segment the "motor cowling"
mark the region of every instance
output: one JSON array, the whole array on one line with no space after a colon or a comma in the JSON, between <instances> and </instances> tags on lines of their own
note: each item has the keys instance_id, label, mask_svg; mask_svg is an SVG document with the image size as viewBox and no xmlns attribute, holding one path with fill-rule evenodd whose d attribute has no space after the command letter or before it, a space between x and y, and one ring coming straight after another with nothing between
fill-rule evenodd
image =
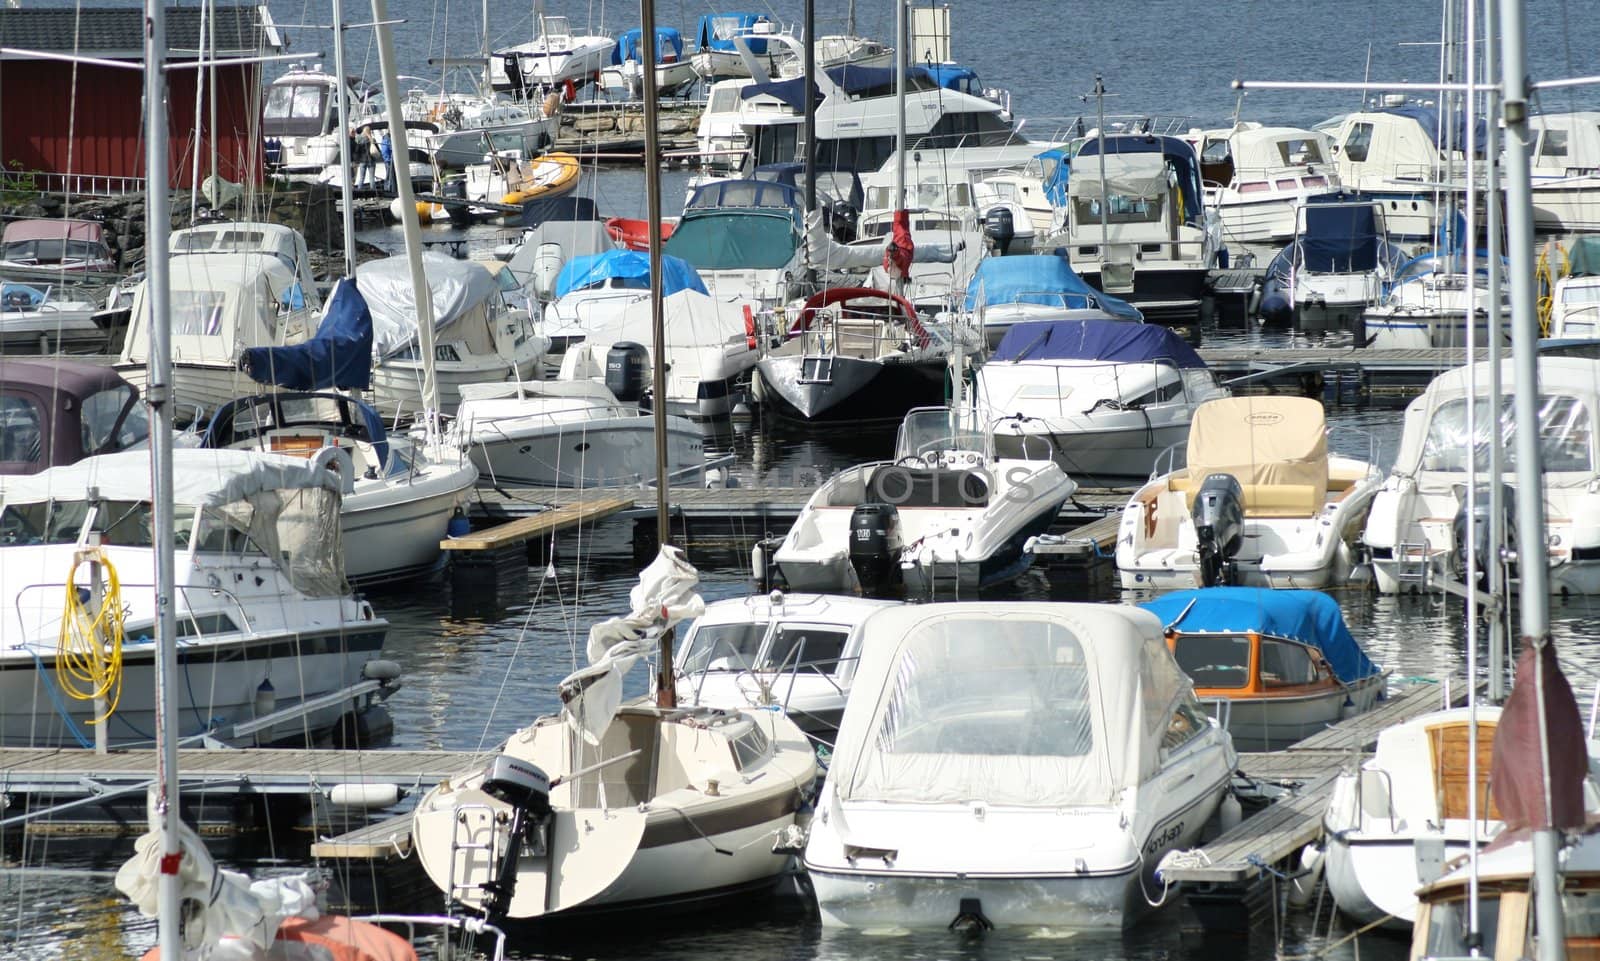
<instances>
[{"instance_id":1,"label":"motor cowling","mask_svg":"<svg viewBox=\"0 0 1600 961\"><path fill-rule=\"evenodd\" d=\"M1243 489L1232 474L1214 473L1207 475L1195 497L1191 514L1197 537L1202 586L1233 585L1236 580L1236 564L1234 560L1242 545L1244 521Z\"/></svg>"},{"instance_id":2,"label":"motor cowling","mask_svg":"<svg viewBox=\"0 0 1600 961\"><path fill-rule=\"evenodd\" d=\"M898 556L902 547L898 511L893 505L882 503L869 503L856 506L851 514L848 555L863 594L867 596L881 596L894 586L899 574Z\"/></svg>"},{"instance_id":3,"label":"motor cowling","mask_svg":"<svg viewBox=\"0 0 1600 961\"><path fill-rule=\"evenodd\" d=\"M1476 560L1476 588L1488 589L1490 565L1500 561L1501 555L1490 538L1492 516L1491 491L1488 485L1480 485L1474 491L1472 504L1474 521L1473 537ZM1463 485L1458 508L1452 523L1452 546L1450 555L1452 574L1464 581L1466 576L1466 560L1468 504ZM1505 549L1514 556L1518 545L1515 496L1511 485L1501 484L1502 525Z\"/></svg>"},{"instance_id":4,"label":"motor cowling","mask_svg":"<svg viewBox=\"0 0 1600 961\"><path fill-rule=\"evenodd\" d=\"M854 205L844 200L837 200L825 208L827 227L831 236L838 242L849 243L857 238L860 212Z\"/></svg>"},{"instance_id":5,"label":"motor cowling","mask_svg":"<svg viewBox=\"0 0 1600 961\"><path fill-rule=\"evenodd\" d=\"M549 799L551 780L543 770L533 764L501 753L495 757L485 771L480 787L484 793L511 806L512 814L505 847L494 879L481 884L486 897L485 906L490 917L503 917L509 909L516 886L519 860L526 847L547 848L548 839L543 830L552 812ZM536 854L546 853L539 849Z\"/></svg>"},{"instance_id":6,"label":"motor cowling","mask_svg":"<svg viewBox=\"0 0 1600 961\"><path fill-rule=\"evenodd\" d=\"M999 254L1005 256L1016 234L1014 215L1008 207L998 206L985 211L983 218L983 234L994 246Z\"/></svg>"},{"instance_id":7,"label":"motor cowling","mask_svg":"<svg viewBox=\"0 0 1600 961\"><path fill-rule=\"evenodd\" d=\"M607 353L604 378L605 386L620 400L626 402L637 402L644 393L649 357L647 348L638 343L625 341L614 344Z\"/></svg>"}]
</instances>

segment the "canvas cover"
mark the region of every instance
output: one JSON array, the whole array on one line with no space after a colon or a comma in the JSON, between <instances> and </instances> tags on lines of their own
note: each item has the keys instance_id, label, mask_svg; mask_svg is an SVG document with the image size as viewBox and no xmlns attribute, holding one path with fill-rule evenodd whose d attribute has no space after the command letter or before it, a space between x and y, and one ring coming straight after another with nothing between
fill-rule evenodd
<instances>
[{"instance_id":1,"label":"canvas cover","mask_svg":"<svg viewBox=\"0 0 1600 961\"><path fill-rule=\"evenodd\" d=\"M781 269L789 264L801 240L792 218L786 213L769 212L765 210L720 210L685 215L667 241L666 250L699 270L756 269ZM776 184L763 184L768 187L780 187Z\"/></svg>"},{"instance_id":2,"label":"canvas cover","mask_svg":"<svg viewBox=\"0 0 1600 961\"><path fill-rule=\"evenodd\" d=\"M536 198L522 204L520 225L525 228L532 228L555 223L603 223L596 202L591 198L567 194L562 196Z\"/></svg>"},{"instance_id":3,"label":"canvas cover","mask_svg":"<svg viewBox=\"0 0 1600 961\"><path fill-rule=\"evenodd\" d=\"M1138 605L1159 617L1168 631L1184 634L1216 633L1223 634L1251 633L1296 641L1318 648L1340 681L1349 684L1382 672L1380 667L1370 659L1349 632L1337 602L1328 594L1307 590L1278 590L1250 587L1213 587L1169 593Z\"/></svg>"},{"instance_id":4,"label":"canvas cover","mask_svg":"<svg viewBox=\"0 0 1600 961\"><path fill-rule=\"evenodd\" d=\"M373 331L373 359L381 360L409 347L418 338L418 310L407 257L395 256L366 262L356 269L356 282L371 311ZM422 266L428 284L435 331L442 332L498 292L498 284L481 263L458 260L433 252L422 254Z\"/></svg>"},{"instance_id":5,"label":"canvas cover","mask_svg":"<svg viewBox=\"0 0 1600 961\"><path fill-rule=\"evenodd\" d=\"M243 348L279 343L280 307L303 307L303 293L294 273L274 256L260 253L194 254L172 259L169 268L169 312L174 354L186 363L233 365ZM141 282L136 290L122 357L123 362L144 362L148 357L150 323L147 282Z\"/></svg>"},{"instance_id":6,"label":"canvas cover","mask_svg":"<svg viewBox=\"0 0 1600 961\"><path fill-rule=\"evenodd\" d=\"M610 279L617 278L633 282L627 285L648 289L650 278L650 260L648 254L629 250L609 250L594 255L574 257L566 262L557 277L555 293L557 299L573 291L601 284ZM668 295L687 289L708 293L705 285L694 268L678 257L663 255L662 260L662 293Z\"/></svg>"},{"instance_id":7,"label":"canvas cover","mask_svg":"<svg viewBox=\"0 0 1600 961\"><path fill-rule=\"evenodd\" d=\"M721 380L755 363L757 353L747 342L746 313L760 308L755 303L740 301L722 301L697 291L685 290L664 298L662 308L664 338L669 384L684 378ZM649 346L652 342L651 304L647 297L629 303L616 317L594 324L585 339L585 344L595 347L599 360L613 343L631 341Z\"/></svg>"},{"instance_id":8,"label":"canvas cover","mask_svg":"<svg viewBox=\"0 0 1600 961\"><path fill-rule=\"evenodd\" d=\"M1576 237L1568 251L1569 260L1568 275L1575 277L1600 276L1600 237Z\"/></svg>"},{"instance_id":9,"label":"canvas cover","mask_svg":"<svg viewBox=\"0 0 1600 961\"><path fill-rule=\"evenodd\" d=\"M1146 611L1111 605L965 602L895 607L872 614L862 625L863 650L830 769L840 800L944 804L981 800L994 805L1057 807L1112 804L1120 791L1148 780L1159 768L1161 743L1177 701L1192 696L1190 685L1166 648L1159 621Z\"/></svg>"},{"instance_id":10,"label":"canvas cover","mask_svg":"<svg viewBox=\"0 0 1600 961\"><path fill-rule=\"evenodd\" d=\"M1377 269L1383 237L1377 218L1377 212L1370 203L1351 203L1349 195L1336 194L1321 198L1309 198L1304 209L1304 229L1299 241L1302 264L1309 271L1326 273L1371 271Z\"/></svg>"},{"instance_id":11,"label":"canvas cover","mask_svg":"<svg viewBox=\"0 0 1600 961\"><path fill-rule=\"evenodd\" d=\"M320 390L329 388L365 390L370 388L373 329L371 312L356 284L342 278L336 285L327 303L322 321L313 337L304 343L283 347L258 347L244 349L239 366L256 382L298 390Z\"/></svg>"},{"instance_id":12,"label":"canvas cover","mask_svg":"<svg viewBox=\"0 0 1600 961\"><path fill-rule=\"evenodd\" d=\"M1107 153L1104 159L1104 192L1138 197L1162 197L1169 189L1168 170L1165 158L1159 153ZM1096 200L1102 196L1101 171L1100 159L1096 156L1075 164L1068 186L1069 197Z\"/></svg>"},{"instance_id":13,"label":"canvas cover","mask_svg":"<svg viewBox=\"0 0 1600 961\"><path fill-rule=\"evenodd\" d=\"M1045 254L983 258L967 286L965 309L970 312L985 306L1025 303L1081 309L1096 306L1114 317L1132 321L1143 321L1143 314L1130 303L1103 293L1089 285L1073 271L1065 255Z\"/></svg>"},{"instance_id":14,"label":"canvas cover","mask_svg":"<svg viewBox=\"0 0 1600 961\"><path fill-rule=\"evenodd\" d=\"M643 32L641 28L633 28L623 33L612 50L609 61L612 65L619 65L631 61L643 62L642 45ZM655 27L656 42L655 59L657 63L680 59L683 54L683 40L679 30L669 27Z\"/></svg>"},{"instance_id":15,"label":"canvas cover","mask_svg":"<svg viewBox=\"0 0 1600 961\"><path fill-rule=\"evenodd\" d=\"M1084 360L1114 363L1169 363L1180 368L1205 369L1205 363L1188 343L1169 328L1150 324L1100 320L1047 320L1016 323L1008 329L989 361Z\"/></svg>"},{"instance_id":16,"label":"canvas cover","mask_svg":"<svg viewBox=\"0 0 1600 961\"><path fill-rule=\"evenodd\" d=\"M13 221L6 225L0 236L0 243L8 243L40 240L75 240L98 242L102 240L103 226L100 222L62 219L27 219Z\"/></svg>"},{"instance_id":17,"label":"canvas cover","mask_svg":"<svg viewBox=\"0 0 1600 961\"><path fill-rule=\"evenodd\" d=\"M1308 485L1316 490L1316 504L1325 501L1328 480L1327 453L1324 410L1320 401L1299 397L1264 396L1223 398L1206 402L1195 410L1187 445L1188 476L1197 484L1211 473L1231 473L1242 485Z\"/></svg>"}]
</instances>

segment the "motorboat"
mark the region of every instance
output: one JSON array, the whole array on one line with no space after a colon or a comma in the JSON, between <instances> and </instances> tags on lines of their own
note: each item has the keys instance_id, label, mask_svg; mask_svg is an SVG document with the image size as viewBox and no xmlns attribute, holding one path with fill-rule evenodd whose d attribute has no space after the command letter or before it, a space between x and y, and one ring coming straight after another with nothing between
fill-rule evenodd
<instances>
[{"instance_id":1,"label":"motorboat","mask_svg":"<svg viewBox=\"0 0 1600 961\"><path fill-rule=\"evenodd\" d=\"M1565 339L1600 339L1600 238L1578 237L1565 253L1565 266L1550 293L1549 333L1551 337Z\"/></svg>"},{"instance_id":2,"label":"motorboat","mask_svg":"<svg viewBox=\"0 0 1600 961\"><path fill-rule=\"evenodd\" d=\"M554 299L556 283L562 269L569 260L616 249L592 199L569 195L533 201L523 205L521 231L510 242L496 246L494 253L497 258L504 259L515 276L523 278L542 309L534 314L541 316L545 307ZM558 352L562 347L552 339L551 352Z\"/></svg>"},{"instance_id":3,"label":"motorboat","mask_svg":"<svg viewBox=\"0 0 1600 961\"><path fill-rule=\"evenodd\" d=\"M711 602L678 644L674 670L680 703L724 708L778 708L807 735L830 746L835 741L862 653L862 625L871 614L899 602L841 595L774 592Z\"/></svg>"},{"instance_id":4,"label":"motorboat","mask_svg":"<svg viewBox=\"0 0 1600 961\"><path fill-rule=\"evenodd\" d=\"M805 735L782 713L766 709L719 709L702 706L658 707L653 697L622 700L623 678L636 660L656 650L662 632L705 609L694 587L698 576L677 548L664 547L632 593L634 610L590 628L587 665L561 682L562 711L519 729L494 751L490 761L442 781L419 801L412 818L412 841L424 872L450 902L495 921L687 904L769 887L789 868L789 856L773 851L772 836L792 826L801 800L817 776L817 760Z\"/></svg>"},{"instance_id":5,"label":"motorboat","mask_svg":"<svg viewBox=\"0 0 1600 961\"><path fill-rule=\"evenodd\" d=\"M438 168L458 169L481 163L486 155L512 153L524 157L537 156L555 143L560 122L552 103L520 102L497 96L473 94L439 94L422 97L414 109L409 101L405 112L409 119L426 119L439 127L437 132L423 133L419 141ZM413 108L418 117L412 118Z\"/></svg>"},{"instance_id":6,"label":"motorboat","mask_svg":"<svg viewBox=\"0 0 1600 961\"><path fill-rule=\"evenodd\" d=\"M1262 323L1288 326L1302 331L1356 330L1364 313L1376 306L1406 259L1398 246L1386 240L1381 203L1373 198L1341 192L1310 198L1296 210L1294 239L1274 256L1266 270L1257 311Z\"/></svg>"},{"instance_id":7,"label":"motorboat","mask_svg":"<svg viewBox=\"0 0 1600 961\"><path fill-rule=\"evenodd\" d=\"M175 255L208 254L259 254L273 256L294 274L300 288L291 295L302 302L308 309L317 310L322 304L308 247L303 234L290 226L262 221L237 221L214 219L173 231L169 236L168 250Z\"/></svg>"},{"instance_id":8,"label":"motorboat","mask_svg":"<svg viewBox=\"0 0 1600 961\"><path fill-rule=\"evenodd\" d=\"M1143 313L1129 303L1090 286L1075 273L1067 258L1055 254L990 257L983 259L968 282L962 309L981 332L989 349L996 349L1013 324L1038 321L1080 321L1101 320L1139 323L1144 320Z\"/></svg>"},{"instance_id":9,"label":"motorboat","mask_svg":"<svg viewBox=\"0 0 1600 961\"><path fill-rule=\"evenodd\" d=\"M177 716L183 737L221 730L298 705L313 706L308 715L279 719L247 738L248 743L298 740L325 731L363 705L337 694L362 682L364 666L379 655L389 624L352 593L344 578L339 531L340 478L327 457L300 458L243 451L177 449L173 453L179 583L172 601L183 641L176 657L183 684ZM120 691L106 693L113 709L105 721L110 745L148 742L154 729L155 663L150 453L136 450L97 456L37 473L0 478L0 589L6 598L0 618L0 740L14 746L81 746L93 743L94 701L79 688L58 691L57 669L82 650L62 649L63 619L78 615L62 605L68 583L87 593L98 574L117 586L121 625Z\"/></svg>"},{"instance_id":10,"label":"motorboat","mask_svg":"<svg viewBox=\"0 0 1600 961\"><path fill-rule=\"evenodd\" d=\"M357 78L349 77L343 81L352 119L350 123L342 122L339 113L339 78L325 71L320 63L293 65L267 87L260 128L268 168L291 177L315 177L329 167L338 167L340 159L340 141L355 132L354 118L366 112L366 102L376 91Z\"/></svg>"},{"instance_id":11,"label":"motorboat","mask_svg":"<svg viewBox=\"0 0 1600 961\"><path fill-rule=\"evenodd\" d=\"M41 271L53 274L115 271L116 257L104 240L104 225L96 221L52 218L48 219L21 219L8 222L0 236L0 268L9 277L19 271Z\"/></svg>"},{"instance_id":12,"label":"motorboat","mask_svg":"<svg viewBox=\"0 0 1600 961\"><path fill-rule=\"evenodd\" d=\"M479 484L490 487L514 486L594 488L635 487L656 481L654 420L636 404L624 404L603 384L589 380L467 385L446 442L463 450L478 469ZM684 417L669 416L666 427L669 481L704 465L704 437L699 426Z\"/></svg>"},{"instance_id":13,"label":"motorboat","mask_svg":"<svg viewBox=\"0 0 1600 961\"><path fill-rule=\"evenodd\" d=\"M1489 457L1493 430L1505 437L1504 483L1509 483L1515 466L1511 441L1513 368L1509 358L1502 364L1503 396L1498 404L1488 396L1490 369L1486 362L1442 373L1405 411L1402 437L1394 468L1376 495L1364 534L1378 589L1384 593L1442 590L1444 581L1461 581L1466 575L1469 470L1475 466L1478 478L1473 493L1479 565L1495 562L1486 540L1490 520ZM1600 594L1600 532L1591 518L1600 516L1600 457L1593 424L1600 411L1600 361L1590 357L1542 355L1538 358L1540 438L1547 529L1537 535L1508 528L1508 537L1519 545L1544 544L1550 590L1562 594ZM1469 401L1475 418L1474 433L1469 436L1466 425ZM1510 486L1506 486L1506 517L1510 518Z\"/></svg>"},{"instance_id":14,"label":"motorboat","mask_svg":"<svg viewBox=\"0 0 1600 961\"><path fill-rule=\"evenodd\" d=\"M602 71L602 86L619 91L632 100L643 97L643 30L635 27L619 36L609 58L608 66ZM655 30L655 69L657 94L664 96L674 94L699 79L692 60L685 57L682 35L677 29L657 26Z\"/></svg>"},{"instance_id":15,"label":"motorboat","mask_svg":"<svg viewBox=\"0 0 1600 961\"><path fill-rule=\"evenodd\" d=\"M1361 328L1366 333L1361 345L1381 349L1463 348L1468 342L1467 324L1472 323L1475 344L1487 347L1492 300L1487 255L1480 252L1472 276L1468 276L1462 251L1446 253L1436 250L1413 258L1398 268L1381 301L1361 314ZM1500 293L1499 316L1510 317L1509 284ZM1503 344L1510 345L1509 326L1499 332Z\"/></svg>"},{"instance_id":16,"label":"motorboat","mask_svg":"<svg viewBox=\"0 0 1600 961\"><path fill-rule=\"evenodd\" d=\"M898 432L894 460L872 462L845 469L825 481L809 499L773 556L789 590L858 593L876 596L897 594L932 599L971 597L981 589L1019 576L1033 563L1030 538L1045 533L1077 486L1045 449L1029 451L1030 458L998 457L993 437L1002 425L974 425L972 415L944 408L926 408L909 411Z\"/></svg>"},{"instance_id":17,"label":"motorboat","mask_svg":"<svg viewBox=\"0 0 1600 961\"><path fill-rule=\"evenodd\" d=\"M1193 845L1226 793L1237 758L1228 736L1205 712L1165 644L1158 618L1135 608L1108 604L963 602L901 606L875 613L862 626L863 644L850 699L803 854L824 925L861 928L1125 929L1148 912L1164 887L1155 872L1166 853Z\"/></svg>"},{"instance_id":18,"label":"motorboat","mask_svg":"<svg viewBox=\"0 0 1600 961\"><path fill-rule=\"evenodd\" d=\"M768 76L776 76L778 64L788 55L785 51L772 43L770 36L778 32L778 25L764 14L741 12L704 14L700 17L696 32L696 48L691 59L694 71L706 81L735 78L749 78L753 75L747 56Z\"/></svg>"},{"instance_id":19,"label":"motorboat","mask_svg":"<svg viewBox=\"0 0 1600 961\"><path fill-rule=\"evenodd\" d=\"M453 414L459 402L462 384L514 379L535 379L540 375L548 343L526 314L509 310L493 275L481 264L427 251L421 255L434 321L434 367L442 413ZM388 418L405 420L418 416L423 409L424 360L419 356L418 308L406 258L402 256L372 260L357 267L356 283L372 313L374 331L372 353L373 404Z\"/></svg>"},{"instance_id":20,"label":"motorboat","mask_svg":"<svg viewBox=\"0 0 1600 961\"><path fill-rule=\"evenodd\" d=\"M0 351L7 355L69 353L74 352L103 353L112 339L111 331L100 325L103 307L100 303L51 284L27 284L0 280Z\"/></svg>"},{"instance_id":21,"label":"motorboat","mask_svg":"<svg viewBox=\"0 0 1600 961\"><path fill-rule=\"evenodd\" d=\"M611 37L573 34L568 17L544 15L541 10L536 17L540 34L530 42L496 51L490 59L490 80L493 90L507 92L525 100L538 93L567 85L582 86L600 75L615 44Z\"/></svg>"},{"instance_id":22,"label":"motorboat","mask_svg":"<svg viewBox=\"0 0 1600 961\"><path fill-rule=\"evenodd\" d=\"M1600 176L1595 171L1600 165L1600 111L1574 111L1570 112L1533 114L1528 118L1531 135L1537 138L1530 150L1533 198L1533 215L1537 229L1559 232L1592 231L1600 228Z\"/></svg>"},{"instance_id":23,"label":"motorboat","mask_svg":"<svg viewBox=\"0 0 1600 961\"><path fill-rule=\"evenodd\" d=\"M550 338L552 353L563 354L569 347L584 342L590 330L598 330L617 323L626 307L637 301L648 300L650 293L650 262L647 252L607 248L599 253L578 255L564 260L555 276L551 299L543 313L543 332ZM695 269L677 257L662 255L662 297L670 297L685 289L707 295L706 287Z\"/></svg>"},{"instance_id":24,"label":"motorboat","mask_svg":"<svg viewBox=\"0 0 1600 961\"><path fill-rule=\"evenodd\" d=\"M696 190L664 247L665 252L686 262L698 272L708 291L719 299L753 299L772 306L788 302L801 294L805 268L803 236L802 196L797 188L773 182L752 179L713 182Z\"/></svg>"},{"instance_id":25,"label":"motorboat","mask_svg":"<svg viewBox=\"0 0 1600 961\"><path fill-rule=\"evenodd\" d=\"M1017 418L993 438L998 456L1018 458L1027 447L1049 445L1062 469L1081 482L1103 487L1147 479L1163 451L1185 442L1197 406L1229 394L1193 348L1169 329L1155 325L1103 320L1024 321L1010 327L998 346L975 372L976 405L987 419Z\"/></svg>"},{"instance_id":26,"label":"motorboat","mask_svg":"<svg viewBox=\"0 0 1600 961\"><path fill-rule=\"evenodd\" d=\"M1376 198L1381 203L1389 239L1396 241L1424 241L1432 239L1441 214L1463 193L1461 187L1440 186L1465 179L1465 163L1461 153L1467 134L1465 117L1457 117L1455 130L1450 130L1436 105L1407 103L1403 96L1390 95L1379 108L1348 113L1315 128L1333 139L1333 158L1342 187ZM1488 142L1481 115L1475 143Z\"/></svg>"},{"instance_id":27,"label":"motorboat","mask_svg":"<svg viewBox=\"0 0 1600 961\"><path fill-rule=\"evenodd\" d=\"M1217 212L1228 242L1256 244L1284 244L1297 233L1297 208L1308 201L1339 190L1338 172L1332 160L1331 141L1325 133L1293 127L1266 126L1253 122L1241 122L1228 129L1193 131L1188 135L1200 154L1200 168L1208 205Z\"/></svg>"},{"instance_id":28,"label":"motorboat","mask_svg":"<svg viewBox=\"0 0 1600 961\"><path fill-rule=\"evenodd\" d=\"M637 252L648 252L650 221L638 218L611 217L605 220L605 228L608 235L624 249ZM676 225L676 220L663 220L660 225L660 231L663 243L669 238Z\"/></svg>"},{"instance_id":29,"label":"motorboat","mask_svg":"<svg viewBox=\"0 0 1600 961\"><path fill-rule=\"evenodd\" d=\"M1115 556L1123 588L1165 589L1236 585L1319 589L1342 585L1353 570L1356 542L1383 477L1369 454L1368 460L1330 453L1322 402L1300 397L1264 396L1215 399L1196 408L1186 446L1186 467L1153 474L1152 479L1130 497L1119 526Z\"/></svg>"},{"instance_id":30,"label":"motorboat","mask_svg":"<svg viewBox=\"0 0 1600 961\"><path fill-rule=\"evenodd\" d=\"M871 288L830 288L807 299L781 345L765 353L758 363L757 400L781 418L809 423L882 420L900 421L910 409L943 402L952 342L945 328L923 320L904 297Z\"/></svg>"},{"instance_id":31,"label":"motorboat","mask_svg":"<svg viewBox=\"0 0 1600 961\"><path fill-rule=\"evenodd\" d=\"M1232 737L1235 748L1242 751L1277 751L1371 708L1384 696L1389 673L1373 662L1349 632L1337 602L1324 592L1244 587L1215 587L1169 593L1138 605L1160 618L1176 661L1193 682L1197 695Z\"/></svg>"},{"instance_id":32,"label":"motorboat","mask_svg":"<svg viewBox=\"0 0 1600 961\"><path fill-rule=\"evenodd\" d=\"M149 424L144 405L139 403L139 392L108 367L72 361L0 359L0 409L5 413L0 432L0 475L37 473L52 467L72 464L87 457L144 447L148 442Z\"/></svg>"},{"instance_id":33,"label":"motorboat","mask_svg":"<svg viewBox=\"0 0 1600 961\"><path fill-rule=\"evenodd\" d=\"M879 69L894 67L894 48L877 40L848 33L836 35L823 35L816 38L814 46L814 60L817 67L823 69L845 65Z\"/></svg>"},{"instance_id":34,"label":"motorboat","mask_svg":"<svg viewBox=\"0 0 1600 961\"><path fill-rule=\"evenodd\" d=\"M581 165L577 157L564 153L549 153L523 160L514 153L490 155L488 162L471 164L466 169L465 189L469 201L486 200L499 204L518 206L538 199L559 197L575 191L581 178ZM484 210L484 216L499 216L494 210Z\"/></svg>"}]
</instances>

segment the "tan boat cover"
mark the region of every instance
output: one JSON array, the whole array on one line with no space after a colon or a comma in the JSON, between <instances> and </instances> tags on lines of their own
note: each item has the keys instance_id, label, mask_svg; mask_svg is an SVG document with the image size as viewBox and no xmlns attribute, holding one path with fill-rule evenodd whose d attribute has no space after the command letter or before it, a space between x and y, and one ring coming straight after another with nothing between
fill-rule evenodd
<instances>
[{"instance_id":1,"label":"tan boat cover","mask_svg":"<svg viewBox=\"0 0 1600 961\"><path fill-rule=\"evenodd\" d=\"M1243 485L1311 487L1315 492L1312 504L1321 505L1326 499L1328 476L1325 419L1321 402L1307 398L1271 396L1222 398L1205 403L1196 410L1188 439L1187 462L1191 484L1197 486L1210 473L1229 473Z\"/></svg>"}]
</instances>

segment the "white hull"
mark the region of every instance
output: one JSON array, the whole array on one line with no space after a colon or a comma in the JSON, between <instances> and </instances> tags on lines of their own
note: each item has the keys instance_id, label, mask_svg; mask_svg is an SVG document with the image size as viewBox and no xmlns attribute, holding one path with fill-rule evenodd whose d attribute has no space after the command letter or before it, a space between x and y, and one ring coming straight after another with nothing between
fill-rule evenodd
<instances>
[{"instance_id":1,"label":"white hull","mask_svg":"<svg viewBox=\"0 0 1600 961\"><path fill-rule=\"evenodd\" d=\"M573 487L633 486L655 479L655 448L651 416L632 416L563 424L531 431L510 433L499 440L481 439L470 447L470 457L478 469L480 484L493 487L503 485ZM669 474L704 462L703 435L692 425L680 422L668 427L667 465ZM485 424L478 428L480 438L493 432L493 425Z\"/></svg>"},{"instance_id":2,"label":"white hull","mask_svg":"<svg viewBox=\"0 0 1600 961\"><path fill-rule=\"evenodd\" d=\"M208 413L238 397L257 393L262 387L236 367L208 366L175 363L170 373L177 418L180 423L202 418L195 417L197 411ZM143 394L147 383L147 366L142 363L134 364L120 363L114 366L120 375Z\"/></svg>"},{"instance_id":3,"label":"white hull","mask_svg":"<svg viewBox=\"0 0 1600 961\"><path fill-rule=\"evenodd\" d=\"M347 494L341 514L341 531L347 577L352 583L370 584L406 578L428 572L438 565L440 558L439 542L447 536L450 519L472 483L472 472L461 467L431 464L407 483L399 483L367 500Z\"/></svg>"},{"instance_id":4,"label":"white hull","mask_svg":"<svg viewBox=\"0 0 1600 961\"><path fill-rule=\"evenodd\" d=\"M692 54L691 62L694 70L702 79L729 79L750 78L752 75L738 51L708 50L701 50ZM776 74L781 59L766 53L755 57L771 77Z\"/></svg>"},{"instance_id":5,"label":"white hull","mask_svg":"<svg viewBox=\"0 0 1600 961\"><path fill-rule=\"evenodd\" d=\"M1367 338L1366 345L1375 349L1423 349L1443 347L1464 348L1467 344L1467 324L1464 312L1397 311L1379 307L1368 311L1363 318ZM1480 349L1488 346L1487 316L1479 314L1473 334L1474 342ZM1502 330L1501 343L1510 345L1509 331Z\"/></svg>"},{"instance_id":6,"label":"white hull","mask_svg":"<svg viewBox=\"0 0 1600 961\"><path fill-rule=\"evenodd\" d=\"M1533 203L1536 228L1543 231L1589 231L1600 230L1600 177L1571 177L1561 176L1551 179L1560 181L1559 185L1542 183L1536 177L1533 189Z\"/></svg>"},{"instance_id":7,"label":"white hull","mask_svg":"<svg viewBox=\"0 0 1600 961\"><path fill-rule=\"evenodd\" d=\"M484 138L495 137L502 141L509 135L519 137L524 158L536 156L555 141L559 119L553 116L512 123L480 127L462 128L428 137L425 142L429 153L440 166L459 168L482 163L489 150Z\"/></svg>"},{"instance_id":8,"label":"white hull","mask_svg":"<svg viewBox=\"0 0 1600 961\"><path fill-rule=\"evenodd\" d=\"M437 362L435 370L441 412L449 417L455 413L461 402L461 387L467 384L513 380L540 380L543 372L543 352L524 351L512 362L498 356L458 362ZM372 403L388 421L411 421L422 411L422 366L420 362L390 360L374 367L372 374Z\"/></svg>"},{"instance_id":9,"label":"white hull","mask_svg":"<svg viewBox=\"0 0 1600 961\"><path fill-rule=\"evenodd\" d=\"M1269 199L1242 200L1233 190L1220 191L1214 205L1221 222L1226 243L1240 243L1283 244L1292 240L1296 233L1296 210L1311 197L1323 195L1328 191L1293 191L1272 194Z\"/></svg>"},{"instance_id":10,"label":"white hull","mask_svg":"<svg viewBox=\"0 0 1600 961\"><path fill-rule=\"evenodd\" d=\"M1330 834L1326 846L1325 875L1330 893L1341 912L1364 926L1385 919L1381 926L1390 930L1407 930L1415 919L1417 904L1414 891L1422 883L1418 877L1414 839L1408 837L1385 840L1365 839L1356 842L1337 834ZM1467 854L1467 843L1443 845L1445 861Z\"/></svg>"},{"instance_id":11,"label":"white hull","mask_svg":"<svg viewBox=\"0 0 1600 961\"><path fill-rule=\"evenodd\" d=\"M1178 411L1155 410L1148 419L1136 410L1081 418L1095 423L1085 429L1062 429L1045 421L1050 433L1025 435L1040 448L1047 439L1055 448L1055 459L1070 476L1091 485L1100 480L1139 482L1148 478L1158 457L1170 446L1183 443L1187 437L1192 407ZM997 449L1004 453L1012 449L1001 445L1004 435L996 435ZM1171 418L1172 413L1180 413L1181 419Z\"/></svg>"}]
</instances>

